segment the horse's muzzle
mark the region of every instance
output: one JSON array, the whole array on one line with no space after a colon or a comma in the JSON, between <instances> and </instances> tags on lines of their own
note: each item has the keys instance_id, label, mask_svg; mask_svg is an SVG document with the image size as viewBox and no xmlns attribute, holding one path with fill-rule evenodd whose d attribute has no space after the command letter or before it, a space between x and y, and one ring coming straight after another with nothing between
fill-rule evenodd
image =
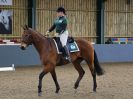
<instances>
[{"instance_id":1,"label":"horse's muzzle","mask_svg":"<svg viewBox=\"0 0 133 99\"><path fill-rule=\"evenodd\" d=\"M21 46L19 47L23 50L27 49L23 46Z\"/></svg>"},{"instance_id":2,"label":"horse's muzzle","mask_svg":"<svg viewBox=\"0 0 133 99\"><path fill-rule=\"evenodd\" d=\"M23 50L25 50L27 46L24 42L23 44L21 44L20 48Z\"/></svg>"}]
</instances>

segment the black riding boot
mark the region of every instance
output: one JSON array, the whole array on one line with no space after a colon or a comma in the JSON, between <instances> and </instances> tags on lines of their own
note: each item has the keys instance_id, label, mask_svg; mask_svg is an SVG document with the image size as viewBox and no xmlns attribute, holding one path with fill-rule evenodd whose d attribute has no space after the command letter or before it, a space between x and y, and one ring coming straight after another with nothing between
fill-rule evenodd
<instances>
[{"instance_id":1,"label":"black riding boot","mask_svg":"<svg viewBox=\"0 0 133 99\"><path fill-rule=\"evenodd\" d=\"M62 54L65 59L66 59L66 55L67 57L66 52L63 46L62 48Z\"/></svg>"},{"instance_id":2,"label":"black riding boot","mask_svg":"<svg viewBox=\"0 0 133 99\"><path fill-rule=\"evenodd\" d=\"M67 47L68 46L64 46L65 56L66 54L65 58L71 62L70 53Z\"/></svg>"}]
</instances>

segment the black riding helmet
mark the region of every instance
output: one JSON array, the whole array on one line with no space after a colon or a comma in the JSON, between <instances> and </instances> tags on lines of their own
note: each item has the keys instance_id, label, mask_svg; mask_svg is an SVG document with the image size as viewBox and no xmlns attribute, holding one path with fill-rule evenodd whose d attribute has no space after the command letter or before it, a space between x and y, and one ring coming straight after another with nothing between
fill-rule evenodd
<instances>
[{"instance_id":1,"label":"black riding helmet","mask_svg":"<svg viewBox=\"0 0 133 99\"><path fill-rule=\"evenodd\" d=\"M66 16L66 10L62 7L57 7L59 8L55 11L58 12L63 12Z\"/></svg>"}]
</instances>

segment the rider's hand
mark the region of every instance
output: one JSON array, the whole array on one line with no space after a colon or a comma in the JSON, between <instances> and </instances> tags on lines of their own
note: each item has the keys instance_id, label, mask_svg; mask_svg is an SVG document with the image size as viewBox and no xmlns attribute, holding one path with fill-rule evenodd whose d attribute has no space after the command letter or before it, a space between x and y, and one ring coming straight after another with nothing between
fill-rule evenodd
<instances>
[{"instance_id":1,"label":"rider's hand","mask_svg":"<svg viewBox=\"0 0 133 99\"><path fill-rule=\"evenodd\" d=\"M45 36L49 36L49 32L48 30L45 34Z\"/></svg>"},{"instance_id":2,"label":"rider's hand","mask_svg":"<svg viewBox=\"0 0 133 99\"><path fill-rule=\"evenodd\" d=\"M54 37L58 37L58 33L54 33Z\"/></svg>"}]
</instances>

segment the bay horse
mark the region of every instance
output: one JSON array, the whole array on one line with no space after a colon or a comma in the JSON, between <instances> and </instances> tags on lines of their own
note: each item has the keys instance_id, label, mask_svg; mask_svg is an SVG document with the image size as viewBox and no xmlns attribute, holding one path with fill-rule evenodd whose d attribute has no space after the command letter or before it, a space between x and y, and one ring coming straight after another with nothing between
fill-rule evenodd
<instances>
[{"instance_id":1,"label":"bay horse","mask_svg":"<svg viewBox=\"0 0 133 99\"><path fill-rule=\"evenodd\" d=\"M27 26L23 27L24 31L22 35L21 41L21 45L20 46L22 50L26 49L27 46L33 44L37 51L38 51L42 65L44 65L43 69L39 76L38 93L39 96L41 96L42 90L42 80L44 76L45 75L50 72L54 81L56 87L56 91L54 92L58 93L60 89L60 87L58 83L55 68L55 66L59 66L64 65L69 63L69 61L65 60L64 59L62 55L57 54L57 50L54 42L52 38L49 38L45 37L40 33ZM85 73L85 72L81 66L80 64L83 60L86 61L87 64L91 72L93 79L93 91L96 92L97 85L96 78L96 74L98 75L102 75L104 74L104 70L101 67L98 61L98 59L95 51L91 43L85 40L80 39L76 39L78 40L75 40L80 50L79 52L75 52L70 54L71 60L73 61L71 61L77 71L78 71L79 75L74 85L74 88L77 89L81 80Z\"/></svg>"}]
</instances>

